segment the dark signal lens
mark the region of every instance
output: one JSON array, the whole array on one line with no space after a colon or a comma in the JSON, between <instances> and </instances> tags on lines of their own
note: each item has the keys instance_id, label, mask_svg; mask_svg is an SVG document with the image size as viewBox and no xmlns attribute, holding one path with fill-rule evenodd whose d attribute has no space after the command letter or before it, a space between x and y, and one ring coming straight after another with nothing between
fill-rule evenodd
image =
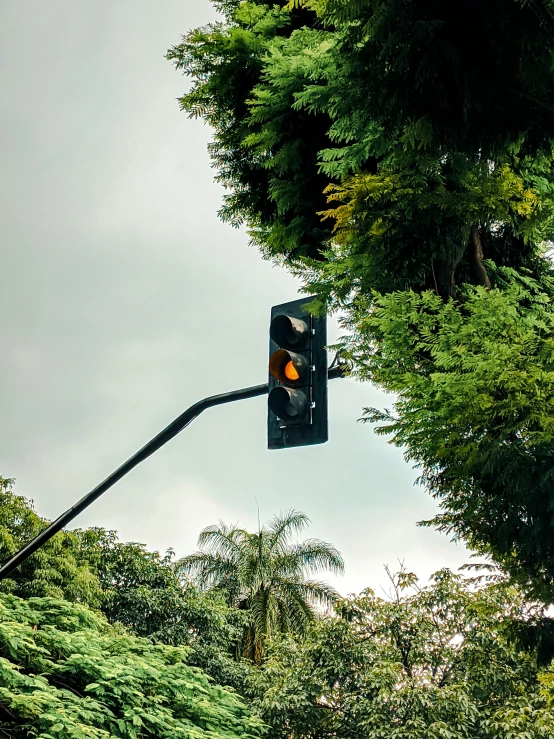
<instances>
[{"instance_id":1,"label":"dark signal lens","mask_svg":"<svg viewBox=\"0 0 554 739\"><path fill-rule=\"evenodd\" d=\"M309 328L306 321L286 315L282 314L274 317L270 326L270 335L274 342L285 349L303 349L309 337Z\"/></svg>"},{"instance_id":2,"label":"dark signal lens","mask_svg":"<svg viewBox=\"0 0 554 739\"><path fill-rule=\"evenodd\" d=\"M306 395L303 391L280 386L273 388L269 394L268 403L270 410L283 421L301 422L307 415L309 411L309 403Z\"/></svg>"}]
</instances>

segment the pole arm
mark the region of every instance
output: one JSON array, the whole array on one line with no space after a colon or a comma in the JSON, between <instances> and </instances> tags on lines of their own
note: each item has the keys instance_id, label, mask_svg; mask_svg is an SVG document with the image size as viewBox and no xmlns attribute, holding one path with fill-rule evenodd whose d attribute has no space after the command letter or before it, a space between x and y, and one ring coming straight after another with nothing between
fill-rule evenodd
<instances>
[{"instance_id":1,"label":"pole arm","mask_svg":"<svg viewBox=\"0 0 554 739\"><path fill-rule=\"evenodd\" d=\"M45 529L18 552L0 568L0 581L9 576L11 572L84 510L135 467L150 456L177 435L205 410L211 407L267 394L269 385L265 384L208 397L196 403L187 409L163 430L97 486L83 497L73 506L62 514Z\"/></svg>"},{"instance_id":2,"label":"pole arm","mask_svg":"<svg viewBox=\"0 0 554 739\"><path fill-rule=\"evenodd\" d=\"M13 570L17 567L117 482L139 464L167 443L184 429L205 410L211 407L263 395L268 393L268 384L242 389L208 397L192 405L102 482L78 501L75 505L66 511L12 557L0 568L0 581L9 576ZM337 363L337 357L328 370L328 379L335 379L346 375L344 364Z\"/></svg>"}]
</instances>

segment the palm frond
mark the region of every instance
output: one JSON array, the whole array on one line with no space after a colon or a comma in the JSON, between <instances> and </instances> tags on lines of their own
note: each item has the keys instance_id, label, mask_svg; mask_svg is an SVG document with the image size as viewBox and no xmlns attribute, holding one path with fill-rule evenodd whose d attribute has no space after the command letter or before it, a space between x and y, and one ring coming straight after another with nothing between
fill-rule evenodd
<instances>
[{"instance_id":1,"label":"palm frond","mask_svg":"<svg viewBox=\"0 0 554 739\"><path fill-rule=\"evenodd\" d=\"M313 580L305 580L305 581L280 584L280 588L289 588L308 603L316 606L320 606L326 609L332 609L333 605L341 598L340 594L331 586L323 581Z\"/></svg>"},{"instance_id":2,"label":"palm frond","mask_svg":"<svg viewBox=\"0 0 554 739\"><path fill-rule=\"evenodd\" d=\"M244 530L233 527L229 527L221 521L218 525L212 525L207 527L202 530L198 538L198 548L205 549L214 554L226 557L231 560L236 560L240 555L240 546L242 542L247 534Z\"/></svg>"},{"instance_id":3,"label":"palm frond","mask_svg":"<svg viewBox=\"0 0 554 739\"><path fill-rule=\"evenodd\" d=\"M277 629L279 620L279 611L275 595L270 589L259 590L253 594L249 602L251 616L252 632L250 637L253 647L254 661L259 664L263 657L266 640L272 636L273 632Z\"/></svg>"},{"instance_id":4,"label":"palm frond","mask_svg":"<svg viewBox=\"0 0 554 739\"><path fill-rule=\"evenodd\" d=\"M315 609L295 583L289 582L283 582L278 589L277 600L279 604L280 616L282 623L281 631L286 633L287 631L299 634L304 633L317 614Z\"/></svg>"},{"instance_id":5,"label":"palm frond","mask_svg":"<svg viewBox=\"0 0 554 739\"><path fill-rule=\"evenodd\" d=\"M244 630L241 647L243 655L259 664L263 658L266 642L276 631L303 633L316 616L320 607L330 609L339 597L335 590L326 583L308 579L309 575L326 570L336 573L344 572L344 562L341 555L332 545L317 539L311 539L301 543L294 543L290 540L308 525L309 519L305 514L292 509L272 518L266 526L253 533L222 523L207 527L201 532L198 541L201 550L179 561L176 567L181 574L193 575L202 586L209 589L220 588L226 592L229 602L249 612L249 620Z\"/></svg>"},{"instance_id":6,"label":"palm frond","mask_svg":"<svg viewBox=\"0 0 554 739\"><path fill-rule=\"evenodd\" d=\"M179 560L175 563L175 570L181 576L192 576L201 587L206 588L220 587L233 585L233 589L236 589L236 569L231 561L223 557L206 552L198 551Z\"/></svg>"},{"instance_id":7,"label":"palm frond","mask_svg":"<svg viewBox=\"0 0 554 739\"><path fill-rule=\"evenodd\" d=\"M330 571L336 574L344 574L344 561L339 551L330 544L317 539L311 539L304 542L290 546L280 557L276 558L274 568L276 572L292 575L299 573L309 574L324 571Z\"/></svg>"},{"instance_id":8,"label":"palm frond","mask_svg":"<svg viewBox=\"0 0 554 739\"><path fill-rule=\"evenodd\" d=\"M279 547L288 542L293 534L299 534L310 522L309 517L303 513L292 509L275 516L267 523L267 530L271 535L271 539L273 547Z\"/></svg>"}]
</instances>

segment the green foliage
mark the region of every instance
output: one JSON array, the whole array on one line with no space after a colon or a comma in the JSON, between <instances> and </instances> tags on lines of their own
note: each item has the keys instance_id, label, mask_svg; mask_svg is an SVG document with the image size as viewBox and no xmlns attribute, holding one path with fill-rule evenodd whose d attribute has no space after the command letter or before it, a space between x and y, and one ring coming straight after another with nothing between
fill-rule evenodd
<instances>
[{"instance_id":1,"label":"green foliage","mask_svg":"<svg viewBox=\"0 0 554 739\"><path fill-rule=\"evenodd\" d=\"M127 635L111 627L99 616L80 605L49 598L32 598L26 601L10 595L0 595L0 733L15 739L31 737L46 739L86 739L181 737L191 739L241 738L259 736L261 723L250 717L238 698L221 688L211 684L202 672L186 664L187 649L159 645Z\"/></svg>"},{"instance_id":2,"label":"green foliage","mask_svg":"<svg viewBox=\"0 0 554 739\"><path fill-rule=\"evenodd\" d=\"M198 545L202 550L182 559L179 566L182 572L195 575L202 587L224 592L230 604L248 613L249 618L245 626L242 644L242 654L259 664L263 657L266 640L276 633L303 633L314 619L316 605L330 607L338 596L333 589L323 582L309 579L308 575L324 570L343 572L343 557L329 544L315 539L293 544L292 537L302 531L310 521L304 514L290 510L287 514L275 517L257 532L252 534L242 529L229 527L223 523L205 528L200 534Z\"/></svg>"},{"instance_id":3,"label":"green foliage","mask_svg":"<svg viewBox=\"0 0 554 739\"><path fill-rule=\"evenodd\" d=\"M481 151L487 156L527 135L539 146L553 136L552 113L554 26L551 0L493 0L487 3L454 1L446 4L436 0L393 2L385 0L312 0L289 4L314 8L325 26L344 31L346 48L352 54L356 76L353 82L367 98L375 116L396 134L422 122L440 145L456 150ZM370 68L374 74L363 76Z\"/></svg>"},{"instance_id":4,"label":"green foliage","mask_svg":"<svg viewBox=\"0 0 554 739\"><path fill-rule=\"evenodd\" d=\"M343 569L341 556L329 545L317 540L293 543L309 520L295 511L276 517L254 534L222 524L204 529L198 541L203 550L175 564L171 551L163 557L135 543L120 543L114 533L98 529L72 532L70 549L50 552L55 573L72 573L75 558L95 581L106 616L83 605L51 597L22 599L12 594L0 593L0 734L19 739L186 737L196 739L243 739L269 733L270 739L474 739L546 739L554 734L553 622L542 604L530 602L526 591L496 576L485 586L442 569L425 588L406 570L391 577L391 593L384 600L370 590L344 600L322 583L305 579L308 572ZM513 423L514 407L526 423L526 441L539 446L549 418L537 402L525 405L512 380L517 371L531 376L530 387L542 384L543 400L551 391L550 302L544 299L548 281L541 286L506 269L495 274L495 289L467 288L463 308L476 317L467 323L455 302L444 303L434 293L397 293L376 299L362 339L352 342L358 352L374 332L391 354L375 354L372 370L384 385L399 382L414 388L413 397L401 395L398 402L415 402L423 377L449 398L451 414L463 413L477 426L480 413L499 413L499 430ZM30 503L10 492L4 495L4 538L36 524ZM205 665L210 676L237 687L248 699L249 711L235 694L215 685L196 665ZM432 415L419 408L421 434L437 442ZM505 372L497 388L490 383L491 371L482 362L503 363ZM182 572L196 574L203 589L179 581ZM498 403L480 404L484 390L499 392ZM230 652L239 643L248 659L232 662ZM459 381L462 373L468 383L450 393L449 387ZM503 317L505 334L496 336L499 312ZM316 612L314 604L335 606L333 612ZM456 406L461 395L467 396L467 409ZM406 345L416 347L409 366ZM13 579L11 588L22 588L26 582ZM447 374L461 362L465 372ZM69 551L67 569L59 562ZM447 418L438 420L447 434ZM536 340L539 323L543 342ZM413 433L400 427L394 433Z\"/></svg>"},{"instance_id":5,"label":"green foliage","mask_svg":"<svg viewBox=\"0 0 554 739\"><path fill-rule=\"evenodd\" d=\"M552 185L547 187L540 196L538 171L552 170L552 160L544 160L542 167L527 168L511 163L472 162L465 156L457 155L440 160L414 151L411 160L404 154L401 165L382 163L377 174L363 173L345 178L340 185L330 185L327 190L332 207L324 215L334 220L334 243L327 251L328 263L322 267L315 266L308 276L311 286L331 308L344 309L353 296L404 289L432 289L444 298L457 293L457 284L465 282L488 285L485 267L471 237L474 224L490 224L476 228L482 252L500 265L509 264L530 269L536 276L549 269L542 258L542 248L531 246L530 239L541 240L552 233L553 215Z\"/></svg>"},{"instance_id":6,"label":"green foliage","mask_svg":"<svg viewBox=\"0 0 554 739\"><path fill-rule=\"evenodd\" d=\"M340 311L351 337L346 349L358 377L372 380L399 395L391 428L396 443L406 445L407 456L423 469L423 479L444 509L434 523L507 566L513 574L549 598L554 574L551 449L554 443L549 390L549 344L552 265L547 246L554 238L554 9L551 0L452 0L293 0L283 7L259 2L222 2L223 23L189 33L167 56L192 79L192 89L180 102L190 115L203 117L215 129L211 151L220 181L230 190L222 214L234 223L244 222L264 255L284 264L303 279L307 291L318 294L313 309Z\"/></svg>"},{"instance_id":7,"label":"green foliage","mask_svg":"<svg viewBox=\"0 0 554 739\"><path fill-rule=\"evenodd\" d=\"M251 674L252 706L271 727L270 739L435 739L537 739L554 735L554 675L551 669L539 673L533 654L520 652L509 639L514 619L531 619L534 609L526 605L517 589L499 583L478 588L445 570L436 573L428 587L420 588L415 577L404 571L392 577L391 594L383 600L370 589L337 605L338 616L316 622L302 643L288 637L275 643L262 669Z\"/></svg>"},{"instance_id":8,"label":"green foliage","mask_svg":"<svg viewBox=\"0 0 554 739\"><path fill-rule=\"evenodd\" d=\"M12 593L21 597L46 596L84 603L94 607L99 605L102 598L101 589L93 571L81 558L78 538L72 533L63 531L57 534L21 565L13 575L0 583L0 591ZM30 501L12 491L13 480L0 476L0 563L7 560L43 530L49 523L36 514Z\"/></svg>"},{"instance_id":9,"label":"green foliage","mask_svg":"<svg viewBox=\"0 0 554 739\"><path fill-rule=\"evenodd\" d=\"M368 409L366 420L385 423L377 428L378 433L392 434L392 442L406 450L406 458L417 462L422 471L422 479L437 498L444 512L431 522L456 537L464 537L472 547L484 553L489 552L523 582L529 581L546 598L553 599L554 551L552 533L554 526L553 446L554 426L554 282L544 277L542 284L506 268L494 272L496 288L465 287L462 302L444 302L434 293L399 292L375 297L372 310L358 302L353 320L357 328L344 347L356 359L359 374L396 395L393 413Z\"/></svg>"},{"instance_id":10,"label":"green foliage","mask_svg":"<svg viewBox=\"0 0 554 739\"><path fill-rule=\"evenodd\" d=\"M546 132L553 133L548 101L554 88L554 38L526 4L501 0L491 3L389 2L372 0L356 3L292 3L284 9L256 2L232 3L225 7L226 23L191 32L167 56L194 80L191 92L181 99L181 106L192 115L204 117L215 129L211 150L220 180L231 190L222 214L232 222L247 221L253 238L265 254L305 271L309 256L320 279L333 278L337 259L350 274L349 289L437 288L442 295L452 294L456 283L467 279L475 259L468 247L471 225L479 226L491 258L514 267L535 264L536 251L528 241L552 233L552 146ZM330 224L320 216L326 209L324 191L332 183L334 198L346 197L345 206L334 213L343 236L337 250ZM535 102L521 104L530 94Z\"/></svg>"},{"instance_id":11,"label":"green foliage","mask_svg":"<svg viewBox=\"0 0 554 739\"><path fill-rule=\"evenodd\" d=\"M241 688L245 669L236 660L237 644L241 641L246 615L227 605L221 594L204 592L189 582L183 583L176 570L172 552L162 556L157 552L150 552L141 544L120 542L115 532L94 528L59 533L1 583L2 590L24 597L47 596L79 602L102 612L110 623L122 626L133 635L147 638L154 643L190 647L189 664L202 667L217 683ZM0 529L2 562L26 544L50 523L36 516L30 501L11 491L12 481L0 478L3 486L0 496Z\"/></svg>"},{"instance_id":12,"label":"green foliage","mask_svg":"<svg viewBox=\"0 0 554 739\"><path fill-rule=\"evenodd\" d=\"M218 683L240 687L244 671L234 658L246 618L244 613L228 606L220 593L204 592L190 582L183 582L178 573L172 550L162 557L158 552L150 552L141 544L120 542L114 532L96 528L75 532L80 541L82 555L97 574L103 594L102 610L110 623L121 624L135 636L146 637L156 643L191 647L188 663L201 667Z\"/></svg>"},{"instance_id":13,"label":"green foliage","mask_svg":"<svg viewBox=\"0 0 554 739\"><path fill-rule=\"evenodd\" d=\"M318 172L317 152L329 143L325 132L329 124L306 111L293 109L294 95L302 88L302 80L297 80L294 74L281 82L279 95L271 111L280 121L270 121L262 103L272 104L272 91L260 89L260 98L253 104L258 109L251 121L249 115L252 93L263 77L263 57L274 42L277 56L288 35L312 12L292 11L256 2L229 2L220 7L231 21L229 26L218 24L191 31L180 44L168 51L168 58L181 70L195 78L192 90L181 98L181 106L192 116L205 118L215 129L215 138L209 149L218 170L217 180L231 189L221 212L224 219L235 225L248 221L259 234L258 240L272 257L283 253L289 260L303 254L318 259L322 243L330 234L330 228L322 224L317 213L326 206L323 190L328 180ZM283 135L282 129L295 131L295 137Z\"/></svg>"}]
</instances>

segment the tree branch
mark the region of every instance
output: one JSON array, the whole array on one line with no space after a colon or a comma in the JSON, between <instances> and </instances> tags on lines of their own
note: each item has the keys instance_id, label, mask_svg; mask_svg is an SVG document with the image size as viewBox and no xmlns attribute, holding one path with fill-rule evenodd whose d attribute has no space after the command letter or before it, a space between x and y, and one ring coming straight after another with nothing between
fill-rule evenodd
<instances>
[{"instance_id":1,"label":"tree branch","mask_svg":"<svg viewBox=\"0 0 554 739\"><path fill-rule=\"evenodd\" d=\"M2 711L14 721L15 721L19 723L20 722L20 718L5 705L4 703L0 702L0 710Z\"/></svg>"},{"instance_id":2,"label":"tree branch","mask_svg":"<svg viewBox=\"0 0 554 739\"><path fill-rule=\"evenodd\" d=\"M491 288L491 284L484 262L482 243L480 237L478 225L472 225L470 234L472 250L470 253L470 259L471 267L476 284L481 285L489 289Z\"/></svg>"}]
</instances>

